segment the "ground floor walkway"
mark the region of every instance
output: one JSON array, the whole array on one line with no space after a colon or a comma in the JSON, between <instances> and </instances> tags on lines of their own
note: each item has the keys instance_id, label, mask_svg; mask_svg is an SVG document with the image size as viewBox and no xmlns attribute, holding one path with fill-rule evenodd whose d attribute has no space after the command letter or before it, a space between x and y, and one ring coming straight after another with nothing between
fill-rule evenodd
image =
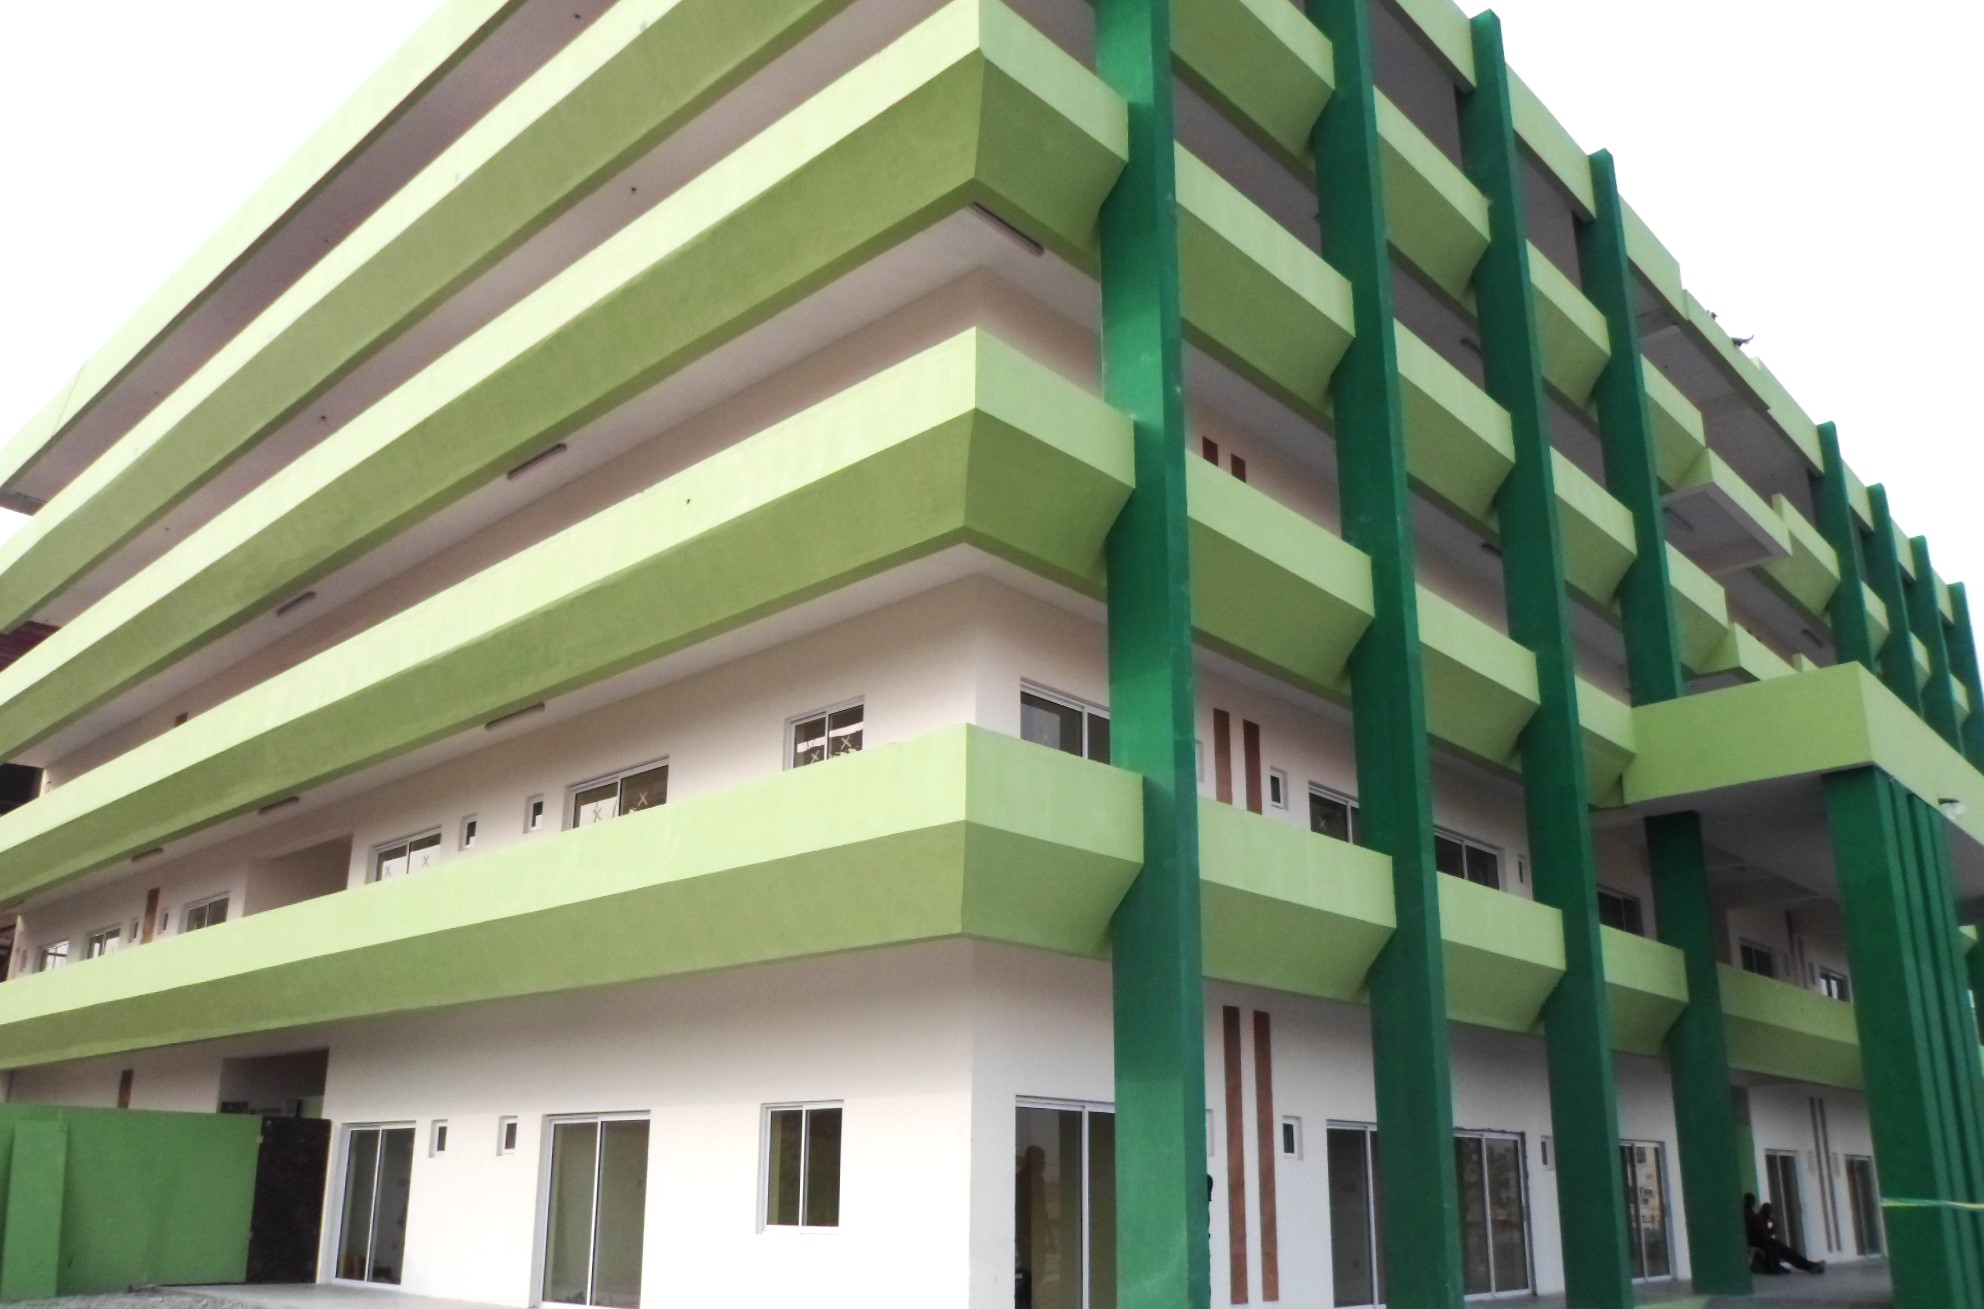
<instances>
[{"instance_id":1,"label":"ground floor walkway","mask_svg":"<svg viewBox=\"0 0 1984 1309\"><path fill-rule=\"evenodd\" d=\"M485 1305L405 1294L378 1288L316 1284L312 1285L199 1287L113 1295L73 1297L11 1309L494 1309ZM1730 1309L1767 1304L1770 1309L1891 1309L1890 1285L1885 1263L1836 1267L1823 1276L1798 1275L1758 1279L1758 1295L1747 1299L1697 1297L1682 1283L1642 1290L1640 1304L1660 1304L1669 1309ZM1562 1296L1492 1301L1519 1309L1565 1309Z\"/></svg>"},{"instance_id":2,"label":"ground floor walkway","mask_svg":"<svg viewBox=\"0 0 1984 1309\"><path fill-rule=\"evenodd\" d=\"M1745 1298L1697 1296L1685 1282L1642 1288L1638 1303L1673 1309L1737 1309L1742 1306L1767 1305L1772 1309L1892 1309L1892 1294L1887 1265L1882 1261L1832 1266L1823 1276L1798 1273L1756 1278L1756 1295ZM1536 1309L1565 1309L1566 1301L1560 1295L1525 1301L1510 1301L1513 1306L1529 1305Z\"/></svg>"}]
</instances>

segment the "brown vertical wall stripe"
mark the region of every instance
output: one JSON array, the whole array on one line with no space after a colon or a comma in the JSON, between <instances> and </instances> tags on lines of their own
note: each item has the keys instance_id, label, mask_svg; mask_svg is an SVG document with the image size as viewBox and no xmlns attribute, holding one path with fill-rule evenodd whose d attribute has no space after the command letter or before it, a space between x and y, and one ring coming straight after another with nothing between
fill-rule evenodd
<instances>
[{"instance_id":1,"label":"brown vertical wall stripe","mask_svg":"<svg viewBox=\"0 0 1984 1309\"><path fill-rule=\"evenodd\" d=\"M1246 1216L1246 1187L1243 1078L1241 1040L1241 1012L1236 1006L1224 1006L1222 1011L1223 1027L1228 1202L1230 1301L1234 1304L1247 1304L1249 1297Z\"/></svg>"},{"instance_id":2,"label":"brown vertical wall stripe","mask_svg":"<svg viewBox=\"0 0 1984 1309\"><path fill-rule=\"evenodd\" d=\"M160 888L152 888L147 892L143 919L140 930L140 944L147 944L153 942L156 930L161 894Z\"/></svg>"},{"instance_id":3,"label":"brown vertical wall stripe","mask_svg":"<svg viewBox=\"0 0 1984 1309\"><path fill-rule=\"evenodd\" d=\"M1246 807L1253 813L1263 813L1263 788L1261 730L1257 723L1243 719L1243 751Z\"/></svg>"},{"instance_id":4,"label":"brown vertical wall stripe","mask_svg":"<svg viewBox=\"0 0 1984 1309\"><path fill-rule=\"evenodd\" d=\"M1270 1015L1264 1011L1253 1011L1253 1022L1256 1092L1255 1101L1260 1204L1260 1240L1263 1302L1279 1300L1277 1197L1276 1192L1276 1174L1279 1145L1277 1137L1279 1123L1274 1110Z\"/></svg>"},{"instance_id":5,"label":"brown vertical wall stripe","mask_svg":"<svg viewBox=\"0 0 1984 1309\"><path fill-rule=\"evenodd\" d=\"M1214 748L1215 798L1222 803L1232 804L1233 795L1231 763L1232 759L1230 715L1224 709L1215 709L1213 714L1214 736Z\"/></svg>"}]
</instances>

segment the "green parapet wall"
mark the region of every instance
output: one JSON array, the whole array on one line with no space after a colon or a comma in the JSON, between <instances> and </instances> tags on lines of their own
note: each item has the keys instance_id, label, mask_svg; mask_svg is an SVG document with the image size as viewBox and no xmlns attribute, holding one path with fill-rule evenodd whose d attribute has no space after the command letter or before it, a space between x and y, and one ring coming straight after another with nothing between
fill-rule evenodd
<instances>
[{"instance_id":1,"label":"green parapet wall","mask_svg":"<svg viewBox=\"0 0 1984 1309\"><path fill-rule=\"evenodd\" d=\"M240 1283L246 1270L261 1121L258 1117L0 1105L0 1302L119 1292L135 1286Z\"/></svg>"}]
</instances>

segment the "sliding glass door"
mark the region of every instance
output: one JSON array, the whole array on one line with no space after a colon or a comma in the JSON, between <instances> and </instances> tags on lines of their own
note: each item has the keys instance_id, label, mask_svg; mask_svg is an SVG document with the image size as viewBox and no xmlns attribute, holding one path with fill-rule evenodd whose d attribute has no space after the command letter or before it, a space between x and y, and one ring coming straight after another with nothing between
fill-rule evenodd
<instances>
[{"instance_id":1,"label":"sliding glass door","mask_svg":"<svg viewBox=\"0 0 1984 1309\"><path fill-rule=\"evenodd\" d=\"M1531 1286L1527 1201L1522 1137L1510 1133L1456 1132L1455 1141L1465 1292L1471 1297L1526 1293ZM1328 1129L1329 1207L1332 1244L1334 1305L1344 1307L1384 1303L1382 1197L1379 1182L1380 1141L1374 1127L1334 1124Z\"/></svg>"},{"instance_id":2,"label":"sliding glass door","mask_svg":"<svg viewBox=\"0 0 1984 1309\"><path fill-rule=\"evenodd\" d=\"M1846 1177L1857 1253L1864 1256L1880 1255L1884 1249L1881 1206L1873 1159L1865 1156L1848 1156L1845 1161Z\"/></svg>"},{"instance_id":3,"label":"sliding glass door","mask_svg":"<svg viewBox=\"0 0 1984 1309\"><path fill-rule=\"evenodd\" d=\"M1657 1143L1626 1142L1620 1146L1628 1221L1628 1242L1632 1273L1634 1280L1666 1278L1672 1275L1669 1207L1663 1146Z\"/></svg>"},{"instance_id":4,"label":"sliding glass door","mask_svg":"<svg viewBox=\"0 0 1984 1309\"><path fill-rule=\"evenodd\" d=\"M340 1279L398 1285L402 1279L415 1128L411 1127L365 1126L348 1130L339 1242L335 1276Z\"/></svg>"},{"instance_id":5,"label":"sliding glass door","mask_svg":"<svg viewBox=\"0 0 1984 1309\"><path fill-rule=\"evenodd\" d=\"M649 1136L649 1125L645 1118L588 1117L552 1120L550 1127L549 1181L542 1299L546 1302L624 1309L639 1309L641 1291Z\"/></svg>"},{"instance_id":6,"label":"sliding glass door","mask_svg":"<svg viewBox=\"0 0 1984 1309\"><path fill-rule=\"evenodd\" d=\"M1104 1106L1024 1103L1017 1110L1015 1189L1015 1309L1114 1309L1116 1302L1116 1165L1113 1110Z\"/></svg>"},{"instance_id":7,"label":"sliding glass door","mask_svg":"<svg viewBox=\"0 0 1984 1309\"><path fill-rule=\"evenodd\" d=\"M1778 1240L1802 1254L1806 1253L1799 1161L1795 1152L1766 1152L1767 1197L1774 1209Z\"/></svg>"}]
</instances>

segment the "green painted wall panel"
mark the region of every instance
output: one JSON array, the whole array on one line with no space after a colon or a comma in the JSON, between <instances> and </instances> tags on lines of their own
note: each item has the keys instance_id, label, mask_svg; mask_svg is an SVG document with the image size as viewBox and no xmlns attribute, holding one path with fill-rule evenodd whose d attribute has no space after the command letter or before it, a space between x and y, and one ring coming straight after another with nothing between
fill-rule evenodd
<instances>
[{"instance_id":1,"label":"green painted wall panel","mask_svg":"<svg viewBox=\"0 0 1984 1309\"><path fill-rule=\"evenodd\" d=\"M1173 45L1180 71L1194 89L1283 160L1292 163L1304 159L1311 130L1333 89L1333 62L1328 40L1283 0L1176 0L1173 6Z\"/></svg>"},{"instance_id":2,"label":"green painted wall panel","mask_svg":"<svg viewBox=\"0 0 1984 1309\"><path fill-rule=\"evenodd\" d=\"M6 1212L4 1244L0 1244L0 1301L120 1292L134 1286L238 1283L244 1279L260 1136L260 1118L242 1115L192 1114L0 1105L0 1152L9 1152L13 1167L0 1177L0 1201Z\"/></svg>"}]
</instances>

